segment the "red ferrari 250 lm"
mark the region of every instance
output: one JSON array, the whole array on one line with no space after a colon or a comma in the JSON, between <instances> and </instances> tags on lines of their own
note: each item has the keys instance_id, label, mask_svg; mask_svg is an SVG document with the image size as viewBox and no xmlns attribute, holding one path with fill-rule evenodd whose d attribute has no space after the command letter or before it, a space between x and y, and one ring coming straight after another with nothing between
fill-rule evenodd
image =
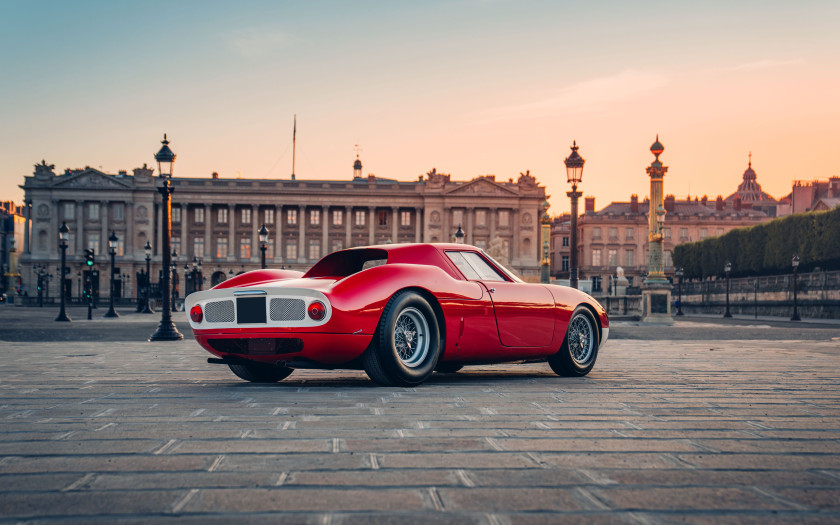
<instances>
[{"instance_id":1,"label":"red ferrari 250 lm","mask_svg":"<svg viewBox=\"0 0 840 525\"><path fill-rule=\"evenodd\" d=\"M305 273L271 269L251 271L229 279L211 289L190 294L185 303L197 342L216 357L207 361L227 365L239 378L256 382L276 382L288 376L295 368L364 369L377 384L409 387L425 381L434 371L453 373L465 365L521 361L546 361L560 376L583 376L593 368L599 348L608 338L609 322L604 308L590 296L570 287L524 283L477 247L460 244L393 244L341 250L327 255Z\"/></svg>"}]
</instances>

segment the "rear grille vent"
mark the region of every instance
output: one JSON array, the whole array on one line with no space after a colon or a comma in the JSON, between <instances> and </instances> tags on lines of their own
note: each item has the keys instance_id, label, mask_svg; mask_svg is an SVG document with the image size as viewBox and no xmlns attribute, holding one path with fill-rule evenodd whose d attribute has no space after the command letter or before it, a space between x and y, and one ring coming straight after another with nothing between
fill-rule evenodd
<instances>
[{"instance_id":1,"label":"rear grille vent","mask_svg":"<svg viewBox=\"0 0 840 525\"><path fill-rule=\"evenodd\" d=\"M270 321L300 321L305 319L305 304L303 300L299 299L277 298L270 299Z\"/></svg>"},{"instance_id":2,"label":"rear grille vent","mask_svg":"<svg viewBox=\"0 0 840 525\"><path fill-rule=\"evenodd\" d=\"M235 321L234 309L234 305L233 301L227 300L225 301L209 302L205 304L204 311L204 316L207 322L212 323L231 323Z\"/></svg>"}]
</instances>

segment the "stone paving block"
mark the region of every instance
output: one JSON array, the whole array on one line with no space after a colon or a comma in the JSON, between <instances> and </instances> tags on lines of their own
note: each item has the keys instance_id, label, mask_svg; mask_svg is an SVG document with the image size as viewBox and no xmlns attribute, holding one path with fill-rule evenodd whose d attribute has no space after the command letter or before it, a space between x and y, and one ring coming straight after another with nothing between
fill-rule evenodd
<instances>
[{"instance_id":1,"label":"stone paving block","mask_svg":"<svg viewBox=\"0 0 840 525\"><path fill-rule=\"evenodd\" d=\"M342 450L350 452L372 452L376 453L399 452L433 452L466 451L489 451L495 449L484 439L472 439L452 437L448 439L432 438L364 439L342 439Z\"/></svg>"},{"instance_id":2,"label":"stone paving block","mask_svg":"<svg viewBox=\"0 0 840 525\"><path fill-rule=\"evenodd\" d=\"M369 454L340 453L320 454L263 454L242 454L224 455L223 459L218 465L216 471L257 472L266 471L277 472L285 472L301 470L335 469L340 470L370 468Z\"/></svg>"},{"instance_id":3,"label":"stone paving block","mask_svg":"<svg viewBox=\"0 0 840 525\"><path fill-rule=\"evenodd\" d=\"M788 487L794 486L807 487L815 486L822 487L840 487L840 479L822 472L774 470L715 470L677 468L651 470L635 469L631 470L617 469L591 469L586 471L607 482L622 485L691 486L743 486Z\"/></svg>"},{"instance_id":4,"label":"stone paving block","mask_svg":"<svg viewBox=\"0 0 840 525\"><path fill-rule=\"evenodd\" d=\"M7 456L0 461L0 474L16 474L78 472L92 472L161 471L204 470L213 462L213 457L193 455L189 456L132 456L73 456L33 457Z\"/></svg>"},{"instance_id":5,"label":"stone paving block","mask_svg":"<svg viewBox=\"0 0 840 525\"><path fill-rule=\"evenodd\" d=\"M840 468L840 455L836 454L830 455L811 455L777 454L770 453L766 454L715 454L695 455L681 454L675 455L681 460L694 467L706 469L710 468L721 469L732 468L741 469L808 470L824 468L825 469L835 469Z\"/></svg>"},{"instance_id":6,"label":"stone paving block","mask_svg":"<svg viewBox=\"0 0 840 525\"><path fill-rule=\"evenodd\" d=\"M799 503L808 507L823 510L840 511L840 487L824 488L813 488L798 487L794 488L776 489L774 492L786 499Z\"/></svg>"},{"instance_id":7,"label":"stone paving block","mask_svg":"<svg viewBox=\"0 0 840 525\"><path fill-rule=\"evenodd\" d=\"M567 468L587 468L640 469L652 469L673 468L679 465L677 461L665 454L651 453L576 453L571 452L563 454L547 453L535 453L535 457L542 463L552 467Z\"/></svg>"},{"instance_id":8,"label":"stone paving block","mask_svg":"<svg viewBox=\"0 0 840 525\"><path fill-rule=\"evenodd\" d=\"M618 487L600 487L591 491L612 508L637 511L661 510L676 511L699 510L713 508L719 510L789 510L795 507L763 494L748 489L723 487L657 488L647 487L638 489Z\"/></svg>"},{"instance_id":9,"label":"stone paving block","mask_svg":"<svg viewBox=\"0 0 840 525\"><path fill-rule=\"evenodd\" d=\"M480 487L560 487L584 485L593 483L591 478L574 469L561 469L532 468L528 469L477 469L460 471L459 475L473 486Z\"/></svg>"},{"instance_id":10,"label":"stone paving block","mask_svg":"<svg viewBox=\"0 0 840 525\"><path fill-rule=\"evenodd\" d=\"M275 486L279 475L273 472L252 472L248 473L228 472L185 471L187 472L149 472L124 474L120 473L98 473L77 486L77 490L103 491L126 490L137 490L135 491L162 489L171 490L201 488L241 488L260 487L267 488Z\"/></svg>"},{"instance_id":11,"label":"stone paving block","mask_svg":"<svg viewBox=\"0 0 840 525\"><path fill-rule=\"evenodd\" d=\"M5 519L23 519L45 517L83 516L90 515L94 516L143 513L152 514L168 512L180 496L176 493L165 491L152 491L143 493L142 499L135 491L127 492L109 492L106 498L98 493L73 492L53 493L17 493L5 494L0 502L0 515Z\"/></svg>"},{"instance_id":12,"label":"stone paving block","mask_svg":"<svg viewBox=\"0 0 840 525\"><path fill-rule=\"evenodd\" d=\"M517 451L539 451L543 452L566 451L574 451L578 453L587 452L656 452L667 451L697 452L699 448L686 440L648 440L617 437L617 435L607 439L576 439L572 438L564 439L522 439L500 438L494 440L506 450Z\"/></svg>"},{"instance_id":13,"label":"stone paving block","mask_svg":"<svg viewBox=\"0 0 840 525\"><path fill-rule=\"evenodd\" d=\"M308 471L290 472L281 483L286 486L323 486L346 487L402 487L463 486L465 482L464 478L456 471L441 469L424 470L424 469L380 469L336 471Z\"/></svg>"},{"instance_id":14,"label":"stone paving block","mask_svg":"<svg viewBox=\"0 0 840 525\"><path fill-rule=\"evenodd\" d=\"M338 511L391 511L420 510L432 508L420 490L387 489L381 488L376 491L277 487L273 489L203 489L198 491L183 504L182 512L217 512L316 511L321 512Z\"/></svg>"},{"instance_id":15,"label":"stone paving block","mask_svg":"<svg viewBox=\"0 0 840 525\"><path fill-rule=\"evenodd\" d=\"M166 450L166 454L225 454L248 453L268 453L273 454L310 452L328 452L332 450L332 440L320 439L289 439L267 440L248 439L222 440L195 440L179 441L173 446Z\"/></svg>"},{"instance_id":16,"label":"stone paving block","mask_svg":"<svg viewBox=\"0 0 840 525\"><path fill-rule=\"evenodd\" d=\"M459 489L446 487L439 489L441 499L445 509L489 512L494 513L501 511L539 511L543 512L558 511L568 512L581 510L585 508L575 495L573 489L561 488L547 488L533 487L524 489L512 488L467 488Z\"/></svg>"},{"instance_id":17,"label":"stone paving block","mask_svg":"<svg viewBox=\"0 0 840 525\"><path fill-rule=\"evenodd\" d=\"M431 453L421 454L385 454L377 455L377 459L381 468L416 468L421 466L425 468L453 468L458 469L481 468L520 468L537 467L533 460L521 454L497 452L495 453L457 453L435 454Z\"/></svg>"}]
</instances>

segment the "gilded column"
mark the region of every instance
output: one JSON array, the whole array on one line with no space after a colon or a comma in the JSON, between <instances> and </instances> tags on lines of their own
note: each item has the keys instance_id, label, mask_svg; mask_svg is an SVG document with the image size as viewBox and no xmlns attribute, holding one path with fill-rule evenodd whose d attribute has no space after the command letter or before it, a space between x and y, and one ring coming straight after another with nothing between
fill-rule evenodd
<instances>
[{"instance_id":1,"label":"gilded column","mask_svg":"<svg viewBox=\"0 0 840 525\"><path fill-rule=\"evenodd\" d=\"M664 177L669 167L663 166L658 157L664 152L664 147L658 140L658 134L656 141L651 147L651 152L655 155L655 159L646 170L650 178L649 225L649 240L648 273L645 282L653 282L662 283L667 281L664 271L664 245L663 225L666 212L664 208Z\"/></svg>"}]
</instances>

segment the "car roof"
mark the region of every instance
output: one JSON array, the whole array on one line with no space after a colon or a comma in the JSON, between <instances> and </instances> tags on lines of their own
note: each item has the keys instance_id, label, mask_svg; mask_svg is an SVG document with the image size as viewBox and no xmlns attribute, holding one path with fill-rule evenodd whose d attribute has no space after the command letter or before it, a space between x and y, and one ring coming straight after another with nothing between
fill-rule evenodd
<instances>
[{"instance_id":1,"label":"car roof","mask_svg":"<svg viewBox=\"0 0 840 525\"><path fill-rule=\"evenodd\" d=\"M350 255L356 252L372 252L368 258L378 258L372 256L376 253L386 252L387 264L418 264L434 266L440 268L456 279L463 279L442 253L447 250L470 250L481 251L477 248L469 245L448 243L407 243L405 244L387 244L366 246L350 248L327 255L307 272L303 277L315 277L339 274L345 274L346 270L341 271L337 268L344 265L335 260L342 258L341 254Z\"/></svg>"}]
</instances>

